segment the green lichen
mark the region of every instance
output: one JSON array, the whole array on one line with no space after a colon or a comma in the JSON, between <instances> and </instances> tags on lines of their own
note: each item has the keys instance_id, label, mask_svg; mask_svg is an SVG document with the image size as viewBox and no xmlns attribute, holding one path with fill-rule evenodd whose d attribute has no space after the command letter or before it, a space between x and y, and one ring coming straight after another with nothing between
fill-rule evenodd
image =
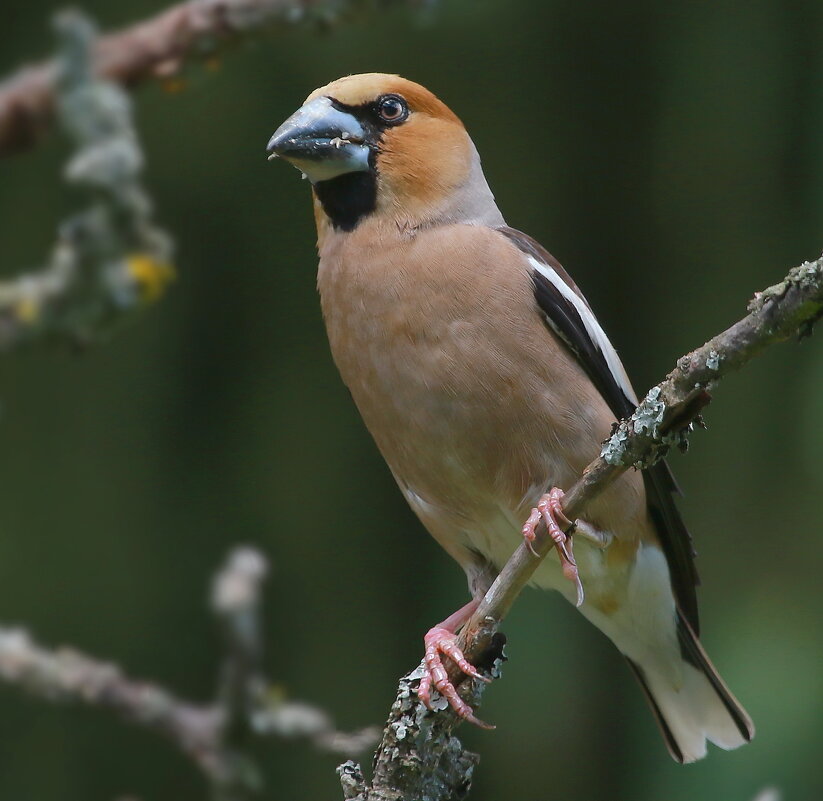
<instances>
[{"instance_id":1,"label":"green lichen","mask_svg":"<svg viewBox=\"0 0 823 801\"><path fill-rule=\"evenodd\" d=\"M761 311L768 301L783 298L791 286L796 286L799 290L823 293L823 257L812 262L807 261L800 265L791 269L784 280L756 294L748 306L748 311L755 312Z\"/></svg>"},{"instance_id":2,"label":"green lichen","mask_svg":"<svg viewBox=\"0 0 823 801\"><path fill-rule=\"evenodd\" d=\"M691 423L684 429L672 432L663 433L661 429L668 406L662 398L662 390L659 385L651 389L630 418L621 422L603 444L600 455L609 465L647 469L665 455L673 445L684 451L688 445L686 437L692 429Z\"/></svg>"}]
</instances>

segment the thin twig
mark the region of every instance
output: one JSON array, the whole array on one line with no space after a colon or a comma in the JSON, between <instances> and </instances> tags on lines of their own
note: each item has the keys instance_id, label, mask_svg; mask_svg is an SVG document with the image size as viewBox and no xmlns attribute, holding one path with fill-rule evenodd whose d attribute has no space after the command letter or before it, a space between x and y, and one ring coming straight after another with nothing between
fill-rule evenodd
<instances>
[{"instance_id":1,"label":"thin twig","mask_svg":"<svg viewBox=\"0 0 823 801\"><path fill-rule=\"evenodd\" d=\"M347 13L368 4L361 0L190 0L167 9L149 19L102 37L94 47L94 72L105 79L130 87L150 78L167 79L179 72L187 60L211 58L230 43L264 30L310 21L331 24ZM56 66L52 62L27 68L0 83L0 158L33 145L50 126L54 112ZM378 5L388 5L392 0L377 0ZM412 4L419 4L421 0L406 0Z\"/></svg>"},{"instance_id":2,"label":"thin twig","mask_svg":"<svg viewBox=\"0 0 823 801\"><path fill-rule=\"evenodd\" d=\"M699 348L678 360L675 369L659 384L650 390L631 417L618 423L601 452L566 493L563 509L571 520L583 516L587 505L628 468L647 468L663 457L672 445L683 446L693 423L710 399L709 392L721 378L740 368L771 344L805 337L823 314L823 257L792 269L783 281L754 296L747 316ZM358 764L349 761L338 768L345 798L354 801L443 801L466 798L477 757L463 750L452 730L461 722L441 699L440 711L431 714L416 698L421 667L403 678L375 756L373 780L367 783ZM497 628L553 544L542 523L533 546L540 556L536 557L522 543L502 570L461 634L461 648L482 671L500 655L502 637ZM464 681L461 690L476 707L485 685L475 681ZM421 766L431 767L437 765L436 782ZM450 674L455 682L465 678L452 670ZM451 773L442 769L445 761L455 768Z\"/></svg>"},{"instance_id":3,"label":"thin twig","mask_svg":"<svg viewBox=\"0 0 823 801\"><path fill-rule=\"evenodd\" d=\"M217 692L216 706L220 711L219 725L216 731L217 750L226 769L212 780L216 801L240 801L258 796L262 787L262 778L257 765L247 751L252 733L251 718L255 707L265 696L266 683L262 675L262 636L260 613L263 582L268 572L268 566L262 554L253 548L241 547L231 552L212 584L211 605L220 625L224 643L224 657Z\"/></svg>"},{"instance_id":4,"label":"thin twig","mask_svg":"<svg viewBox=\"0 0 823 801\"><path fill-rule=\"evenodd\" d=\"M265 683L262 677L262 638L260 614L261 590L269 567L260 553L253 548L236 548L230 555L225 565L215 577L212 590L212 607L221 624L225 645L225 657L219 690L219 694L227 714L224 724L231 737L237 741L244 741L250 732L251 713L265 692Z\"/></svg>"}]
</instances>

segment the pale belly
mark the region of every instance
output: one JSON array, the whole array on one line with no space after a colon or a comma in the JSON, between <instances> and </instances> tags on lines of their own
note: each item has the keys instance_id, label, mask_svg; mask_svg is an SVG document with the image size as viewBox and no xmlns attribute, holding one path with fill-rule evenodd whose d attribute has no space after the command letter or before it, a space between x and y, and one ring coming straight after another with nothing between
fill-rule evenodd
<instances>
[{"instance_id":1,"label":"pale belly","mask_svg":"<svg viewBox=\"0 0 823 801\"><path fill-rule=\"evenodd\" d=\"M520 529L534 503L554 485L566 489L597 454L614 418L606 404L565 347L549 333L533 306L529 284L513 284L503 291L503 277L495 276L495 291L474 300L469 292L477 280L477 271L447 286L442 273L426 278L427 263L421 261L418 274L396 272L389 260L367 266L337 253L333 268L322 261L318 280L333 357L365 423L413 510L432 535L471 575L482 560L499 569L520 543ZM587 512L593 525L621 539L637 537L632 518L645 516L640 476L632 476L608 492ZM553 555L535 574L535 584L569 592ZM581 546L580 559L590 562L591 575L606 572L603 554Z\"/></svg>"}]
</instances>

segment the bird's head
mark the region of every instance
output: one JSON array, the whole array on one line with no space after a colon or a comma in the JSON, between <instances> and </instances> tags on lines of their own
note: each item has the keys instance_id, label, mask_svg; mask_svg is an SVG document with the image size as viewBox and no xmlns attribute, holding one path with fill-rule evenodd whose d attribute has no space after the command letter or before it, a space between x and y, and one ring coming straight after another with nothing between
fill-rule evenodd
<instances>
[{"instance_id":1,"label":"bird's head","mask_svg":"<svg viewBox=\"0 0 823 801\"><path fill-rule=\"evenodd\" d=\"M479 157L461 121L448 107L424 87L394 75L371 73L344 77L312 92L302 106L278 128L267 145L270 158L282 158L297 167L312 183L316 199L319 226L329 224L338 230L351 231L366 217L384 217L409 230L435 222L473 220L496 223L499 215L480 168Z\"/></svg>"}]
</instances>

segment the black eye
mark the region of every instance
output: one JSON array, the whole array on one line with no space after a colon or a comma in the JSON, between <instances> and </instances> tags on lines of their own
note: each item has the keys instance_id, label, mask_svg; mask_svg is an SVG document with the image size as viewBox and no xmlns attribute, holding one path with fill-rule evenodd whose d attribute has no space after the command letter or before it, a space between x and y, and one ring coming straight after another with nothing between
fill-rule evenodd
<instances>
[{"instance_id":1,"label":"black eye","mask_svg":"<svg viewBox=\"0 0 823 801\"><path fill-rule=\"evenodd\" d=\"M377 103L377 110L378 114L383 121L390 123L398 123L403 121L407 118L409 111L408 107L403 99L394 95L389 95L379 99Z\"/></svg>"}]
</instances>

